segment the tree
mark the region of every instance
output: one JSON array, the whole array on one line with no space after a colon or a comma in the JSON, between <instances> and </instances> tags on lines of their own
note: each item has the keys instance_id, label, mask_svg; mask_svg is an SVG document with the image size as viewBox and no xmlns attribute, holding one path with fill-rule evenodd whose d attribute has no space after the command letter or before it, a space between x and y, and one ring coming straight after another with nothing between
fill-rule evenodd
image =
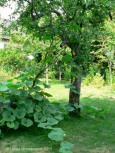
<instances>
[{"instance_id":1,"label":"tree","mask_svg":"<svg viewBox=\"0 0 115 153\"><path fill-rule=\"evenodd\" d=\"M17 2L17 7L15 13L16 15L16 12L19 16L19 17L15 23L13 24L17 26L17 23L23 27L26 27L27 31L28 32L33 34L33 36L39 38L39 40L48 40L52 42L53 41L55 37L61 40L62 41L60 45L60 47L68 46L71 50L71 58L69 55L68 60L70 62L71 68L71 83L70 88L69 103L73 104L77 103L79 106L80 99L80 95L81 81L83 69L87 68L91 58L90 55L90 45L92 41L92 39L96 39L95 38L108 15L112 18L111 14L111 10L114 3L110 0L103 1L99 0L98 1L92 0L87 1L85 0L29 0L20 0L18 1ZM80 112L80 108L79 107L78 112ZM39 76L37 75L35 79Z\"/></svg>"}]
</instances>

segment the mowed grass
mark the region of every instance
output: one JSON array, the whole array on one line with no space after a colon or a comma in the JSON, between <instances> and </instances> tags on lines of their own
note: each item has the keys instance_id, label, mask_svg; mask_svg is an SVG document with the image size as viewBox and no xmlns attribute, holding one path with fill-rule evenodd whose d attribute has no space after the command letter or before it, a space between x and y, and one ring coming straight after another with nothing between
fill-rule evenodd
<instances>
[{"instance_id":1,"label":"mowed grass","mask_svg":"<svg viewBox=\"0 0 115 153\"><path fill-rule=\"evenodd\" d=\"M90 105L98 107L104 107L108 106L109 108L103 113L104 117L102 118L101 116L94 119L88 116L92 114L83 110L81 112L81 116L83 116L79 119L72 117L71 118L67 117L62 121L54 127L59 127L63 129L64 130L66 135L65 134L64 140L72 143L76 146L71 150L75 153L115 153L115 93L111 93L109 90L109 87L103 87L99 89L96 88L92 86L86 86L82 85L81 90L81 102ZM58 153L59 145L60 147L59 142L51 141L47 136L50 131L51 130L45 130L38 128L36 127L37 126L26 129L20 128L22 129L14 130L8 130L5 134L5 138L0 140L0 153L22 153L20 152L29 153L43 153L47 152L52 153ZM50 80L49 84L51 85L51 89L46 89L44 90L53 95L54 96L48 99L52 102L58 102L62 104L68 103L69 91L69 90L64 88L64 86L69 83L67 82L52 81Z\"/></svg>"}]
</instances>

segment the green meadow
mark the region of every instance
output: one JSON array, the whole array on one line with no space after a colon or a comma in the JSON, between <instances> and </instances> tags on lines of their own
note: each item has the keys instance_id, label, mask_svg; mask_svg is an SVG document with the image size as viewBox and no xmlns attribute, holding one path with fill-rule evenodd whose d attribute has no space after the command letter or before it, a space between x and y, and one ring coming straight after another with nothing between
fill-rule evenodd
<instances>
[{"instance_id":1,"label":"green meadow","mask_svg":"<svg viewBox=\"0 0 115 153\"><path fill-rule=\"evenodd\" d=\"M75 153L115 153L115 123L114 125L115 117L115 93L109 91L109 87L108 86L100 87L102 88L97 88L93 86L86 86L82 84L81 91L81 102L90 106L99 107L107 107L103 113L97 116L93 117L91 116L95 115L92 111L88 111L83 109L81 111L81 118L70 117L66 115L64 120L58 123L55 127L59 127L63 129L65 132L64 136L64 140L72 143L76 146L72 149L71 150ZM52 153L58 153L59 151L60 144L61 143L50 140L48 137L49 130L46 130L33 126L29 128L21 128L17 130L5 129L5 136L4 138L0 140L0 153L22 153L20 152L29 153L43 153L47 152ZM59 103L62 105L68 103L68 97L69 89L68 89L64 87L68 82L52 81L51 79L48 84L52 87L48 89L43 89L54 96L48 99L53 103Z\"/></svg>"}]
</instances>

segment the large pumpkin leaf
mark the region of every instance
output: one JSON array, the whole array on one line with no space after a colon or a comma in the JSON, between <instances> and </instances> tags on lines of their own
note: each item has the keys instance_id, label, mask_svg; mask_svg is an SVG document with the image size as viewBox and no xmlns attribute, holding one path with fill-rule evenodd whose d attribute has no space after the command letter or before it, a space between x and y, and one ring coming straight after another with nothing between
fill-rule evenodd
<instances>
[{"instance_id":1,"label":"large pumpkin leaf","mask_svg":"<svg viewBox=\"0 0 115 153\"><path fill-rule=\"evenodd\" d=\"M27 86L32 86L33 82L34 81L27 81L25 82Z\"/></svg>"},{"instance_id":2,"label":"large pumpkin leaf","mask_svg":"<svg viewBox=\"0 0 115 153\"><path fill-rule=\"evenodd\" d=\"M13 115L12 114L10 111L6 111L1 115L3 116L3 120L6 121L11 121L11 122L15 120L15 116Z\"/></svg>"},{"instance_id":3,"label":"large pumpkin leaf","mask_svg":"<svg viewBox=\"0 0 115 153\"><path fill-rule=\"evenodd\" d=\"M65 88L74 89L76 89L76 87L71 84L67 84L69 85L65 85Z\"/></svg>"},{"instance_id":4,"label":"large pumpkin leaf","mask_svg":"<svg viewBox=\"0 0 115 153\"><path fill-rule=\"evenodd\" d=\"M10 88L10 91L15 95L20 95L20 93L19 89L13 88L14 87Z\"/></svg>"},{"instance_id":5,"label":"large pumpkin leaf","mask_svg":"<svg viewBox=\"0 0 115 153\"><path fill-rule=\"evenodd\" d=\"M14 122L7 122L7 126L10 128L14 128L15 125Z\"/></svg>"},{"instance_id":6,"label":"large pumpkin leaf","mask_svg":"<svg viewBox=\"0 0 115 153\"><path fill-rule=\"evenodd\" d=\"M24 99L20 99L18 102L18 104L24 104L25 102L25 100Z\"/></svg>"},{"instance_id":7,"label":"large pumpkin leaf","mask_svg":"<svg viewBox=\"0 0 115 153\"><path fill-rule=\"evenodd\" d=\"M54 117L60 121L64 119L64 116L62 114L58 114Z\"/></svg>"},{"instance_id":8,"label":"large pumpkin leaf","mask_svg":"<svg viewBox=\"0 0 115 153\"><path fill-rule=\"evenodd\" d=\"M44 98L38 93L34 94L36 95L32 95L33 98L40 101Z\"/></svg>"},{"instance_id":9,"label":"large pumpkin leaf","mask_svg":"<svg viewBox=\"0 0 115 153\"><path fill-rule=\"evenodd\" d=\"M63 139L63 138L58 132L52 131L52 132L48 134L48 137L52 140L58 141L62 141Z\"/></svg>"},{"instance_id":10,"label":"large pumpkin leaf","mask_svg":"<svg viewBox=\"0 0 115 153\"><path fill-rule=\"evenodd\" d=\"M41 112L42 110L42 108L38 105L36 105L35 109L37 112Z\"/></svg>"},{"instance_id":11,"label":"large pumpkin leaf","mask_svg":"<svg viewBox=\"0 0 115 153\"><path fill-rule=\"evenodd\" d=\"M48 117L47 120L49 125L54 125L58 123L60 121L57 120L53 117Z\"/></svg>"},{"instance_id":12,"label":"large pumpkin leaf","mask_svg":"<svg viewBox=\"0 0 115 153\"><path fill-rule=\"evenodd\" d=\"M28 96L28 92L27 91L23 89L19 89L21 96L27 97Z\"/></svg>"},{"instance_id":13,"label":"large pumpkin leaf","mask_svg":"<svg viewBox=\"0 0 115 153\"><path fill-rule=\"evenodd\" d=\"M46 121L46 117L41 114L43 113L36 113L35 112L34 117L35 122L40 122L38 123L42 122L45 122Z\"/></svg>"},{"instance_id":14,"label":"large pumpkin leaf","mask_svg":"<svg viewBox=\"0 0 115 153\"><path fill-rule=\"evenodd\" d=\"M51 105L48 106L50 112L53 114L55 114L57 109L55 109L57 108Z\"/></svg>"},{"instance_id":15,"label":"large pumpkin leaf","mask_svg":"<svg viewBox=\"0 0 115 153\"><path fill-rule=\"evenodd\" d=\"M14 110L14 114L18 119L22 119L25 115L26 114L24 110L25 109L18 109L18 108Z\"/></svg>"},{"instance_id":16,"label":"large pumpkin leaf","mask_svg":"<svg viewBox=\"0 0 115 153\"><path fill-rule=\"evenodd\" d=\"M6 86L1 86L0 88L0 92L1 90L3 92L8 90L9 88Z\"/></svg>"},{"instance_id":17,"label":"large pumpkin leaf","mask_svg":"<svg viewBox=\"0 0 115 153\"><path fill-rule=\"evenodd\" d=\"M54 129L52 127L47 124L49 123L41 123L37 125L39 126L37 127L40 127L46 129Z\"/></svg>"},{"instance_id":18,"label":"large pumpkin leaf","mask_svg":"<svg viewBox=\"0 0 115 153\"><path fill-rule=\"evenodd\" d=\"M76 110L75 109L75 108L70 106L67 106L67 110L70 111Z\"/></svg>"},{"instance_id":19,"label":"large pumpkin leaf","mask_svg":"<svg viewBox=\"0 0 115 153\"><path fill-rule=\"evenodd\" d=\"M42 89L38 86L30 88L29 87L29 92L33 92L40 91Z\"/></svg>"},{"instance_id":20,"label":"large pumpkin leaf","mask_svg":"<svg viewBox=\"0 0 115 153\"><path fill-rule=\"evenodd\" d=\"M50 105L50 103L47 99L43 99L43 100L39 102L39 105L42 107L49 105Z\"/></svg>"},{"instance_id":21,"label":"large pumpkin leaf","mask_svg":"<svg viewBox=\"0 0 115 153\"><path fill-rule=\"evenodd\" d=\"M24 118L21 120L21 124L27 127L31 126L32 124L33 126L33 121L29 119Z\"/></svg>"},{"instance_id":22,"label":"large pumpkin leaf","mask_svg":"<svg viewBox=\"0 0 115 153\"><path fill-rule=\"evenodd\" d=\"M25 104L26 112L29 113L33 113L33 109L31 105L27 104Z\"/></svg>"},{"instance_id":23,"label":"large pumpkin leaf","mask_svg":"<svg viewBox=\"0 0 115 153\"><path fill-rule=\"evenodd\" d=\"M43 107L43 114L46 116L50 116L51 114L50 110L48 106L46 107L47 106Z\"/></svg>"},{"instance_id":24,"label":"large pumpkin leaf","mask_svg":"<svg viewBox=\"0 0 115 153\"><path fill-rule=\"evenodd\" d=\"M15 121L14 122L14 129L18 129L19 125L19 122Z\"/></svg>"}]
</instances>

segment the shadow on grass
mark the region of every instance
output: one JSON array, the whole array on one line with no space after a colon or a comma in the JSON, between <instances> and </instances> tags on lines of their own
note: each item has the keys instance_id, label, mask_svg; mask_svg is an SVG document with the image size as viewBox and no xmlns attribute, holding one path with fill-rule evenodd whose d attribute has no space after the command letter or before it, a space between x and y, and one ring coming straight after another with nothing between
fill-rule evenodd
<instances>
[{"instance_id":1,"label":"shadow on grass","mask_svg":"<svg viewBox=\"0 0 115 153\"><path fill-rule=\"evenodd\" d=\"M103 99L87 97L82 97L80 101L90 106L103 107L108 106L112 104L112 107L104 114L105 118L101 119L102 118L97 118L93 119L84 114L82 118L78 119L74 117L69 117L57 124L56 127L62 128L65 132L66 136L64 138L65 141L68 141L74 144L75 144L75 148L73 149L73 153L109 153L114 153L115 151L115 146L114 148L115 141L114 137L115 133L115 126L114 122L115 118L115 110L114 112L115 105L114 100ZM5 134L5 138L1 140L0 141L0 149L3 149L9 147L22 148L20 147L29 148L42 148L47 147L52 148L52 152L50 149L49 153L58 153L59 146L60 142L51 141L48 137L48 132L49 134L50 130L46 130L39 128L36 127L38 126L33 126L29 128L21 128L15 131L16 130L8 130ZM57 101L53 101L63 104L68 102L67 101L61 100ZM20 151L17 151L13 152L13 151L10 153L20 153ZM29 151L26 153L35 153L33 152L35 151ZM36 153L43 153L41 152L35 152Z\"/></svg>"},{"instance_id":2,"label":"shadow on grass","mask_svg":"<svg viewBox=\"0 0 115 153\"><path fill-rule=\"evenodd\" d=\"M64 85L69 84L69 81L65 81L53 80L49 80L49 85L53 85L60 84ZM47 82L45 81L41 81L45 83Z\"/></svg>"}]
</instances>

